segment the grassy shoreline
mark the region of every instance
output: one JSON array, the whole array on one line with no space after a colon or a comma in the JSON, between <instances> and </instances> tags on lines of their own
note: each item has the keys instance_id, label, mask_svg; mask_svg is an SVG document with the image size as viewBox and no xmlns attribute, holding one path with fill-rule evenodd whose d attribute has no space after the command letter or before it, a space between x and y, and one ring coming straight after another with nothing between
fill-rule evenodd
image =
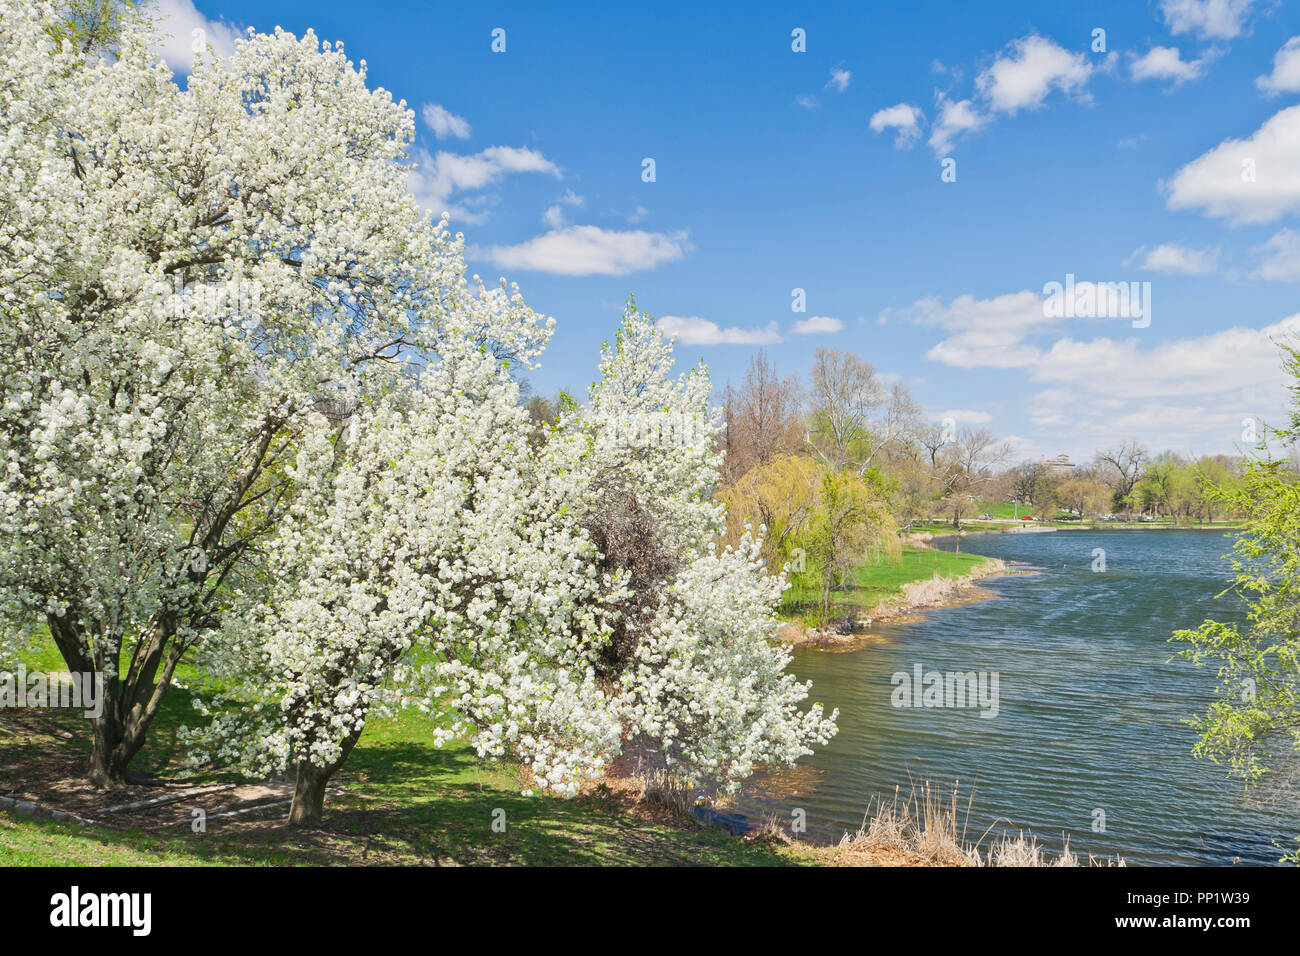
<instances>
[{"instance_id":1,"label":"grassy shoreline","mask_svg":"<svg viewBox=\"0 0 1300 956\"><path fill-rule=\"evenodd\" d=\"M524 796L525 776L512 766L480 758L465 741L434 746L435 725L425 715L409 712L371 720L336 788L327 799L323 828L304 831L286 827L284 806L268 798L287 794L289 781L248 781L228 773L200 772L181 779L182 757L176 731L194 718L188 672L168 696L136 767L157 780L158 785L107 794L90 790L80 782L90 747L85 726L78 714L52 710L0 711L0 795L93 820L91 824L0 811L0 865L189 866L308 865L962 865L950 846L940 858L922 851L916 834L884 844L861 833L841 846L820 846L794 840L771 825L743 838L643 798L627 780L603 781L572 800L543 794ZM944 581L946 595L1000 569L1001 561L906 544L900 561L859 567L849 588L833 595L840 607L860 609L878 619L918 606L909 590ZM240 803L229 790L121 814L104 815L103 808L223 784L235 793L263 794ZM63 671L65 664L48 639L24 656L28 670ZM208 814L206 831L193 832L194 810Z\"/></svg>"},{"instance_id":2,"label":"grassy shoreline","mask_svg":"<svg viewBox=\"0 0 1300 956\"><path fill-rule=\"evenodd\" d=\"M282 805L254 800L246 805L210 794L109 817L103 809L178 791L224 784L239 791L287 793L288 781L248 781L227 773L202 772L180 780L182 755L175 732L193 717L191 692L181 684L169 695L136 766L159 784L107 794L89 790L81 781L89 749L85 725L76 713L48 710L0 711L0 794L94 820L93 825L0 811L0 866L518 865L629 865L781 866L972 865L969 849L949 839L955 827L926 813L882 807L878 820L836 846L816 845L797 840L770 824L743 838L645 798L626 779L600 782L572 800L540 793L526 796L523 774L511 766L480 758L463 740L435 747L433 721L413 711L371 720L345 771L327 800L324 826L313 831L287 828ZM908 589L939 580L956 589L1000 569L994 559L909 545L899 563L861 567L844 599L861 602L876 614L908 604ZM62 671L63 663L50 642L44 642L25 661L31 670ZM1022 840L999 851L1011 860L1028 852ZM209 815L204 832L193 832L193 813L200 809Z\"/></svg>"},{"instance_id":3,"label":"grassy shoreline","mask_svg":"<svg viewBox=\"0 0 1300 956\"><path fill-rule=\"evenodd\" d=\"M125 815L117 824L64 822L0 811L0 866L696 866L1078 866L1086 863L1068 852L1051 856L1027 833L991 835L982 847L967 844L956 792L948 800L927 784L901 801L880 802L864 827L835 844L812 844L795 838L771 821L743 837L698 821L692 816L637 797L633 788L598 785L573 799L520 793L520 778L510 767L480 759L462 742L435 749L426 718L411 715L371 722L336 793L331 793L322 827L301 831L284 826L284 813L253 813L224 821L211 820L205 832L194 833L190 825L192 803L178 802ZM77 716L57 710L0 714L0 766L11 769L29 746L38 747L42 758L57 757L73 775L84 766L85 742L66 736ZM99 804L118 806L143 794L118 791L94 795ZM59 795L44 792L39 800L48 809ZM13 781L5 773L0 790L13 792Z\"/></svg>"},{"instance_id":4,"label":"grassy shoreline","mask_svg":"<svg viewBox=\"0 0 1300 956\"><path fill-rule=\"evenodd\" d=\"M901 560L896 563L880 562L862 566L855 570L852 583L831 593L831 626L823 621L815 595L794 591L782 608L783 625L779 635L786 643L830 646L842 644L846 638L860 636L864 628L930 608L967 599L978 581L997 574L1011 573L1006 563L983 555L945 551L919 543L903 545Z\"/></svg>"},{"instance_id":5,"label":"grassy shoreline","mask_svg":"<svg viewBox=\"0 0 1300 956\"><path fill-rule=\"evenodd\" d=\"M723 830L636 800L633 794L600 785L572 800L544 794L525 796L523 778L511 766L482 759L463 741L436 748L429 718L410 712L371 721L335 791L328 796L322 828L301 831L285 827L283 806L218 819L218 793L125 814L104 815L101 808L155 797L169 789L136 787L110 793L86 792L78 780L89 749L77 715L63 711L0 711L0 793L95 819L94 826L0 812L0 866L488 865L672 865L783 866L816 862L811 847L766 839L739 839ZM169 742L169 728L163 725L142 753L141 770L170 769L179 754ZM229 775L199 775L183 782L186 789L232 780ZM209 812L205 832L192 832L193 810ZM47 769L38 780L31 769L38 759ZM159 783L175 786L173 772Z\"/></svg>"}]
</instances>

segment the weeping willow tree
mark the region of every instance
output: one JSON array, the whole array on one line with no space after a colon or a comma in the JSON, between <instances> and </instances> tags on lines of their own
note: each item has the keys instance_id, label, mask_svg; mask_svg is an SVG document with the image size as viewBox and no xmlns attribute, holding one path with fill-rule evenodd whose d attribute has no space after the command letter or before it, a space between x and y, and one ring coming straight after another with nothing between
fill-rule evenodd
<instances>
[{"instance_id":1,"label":"weeping willow tree","mask_svg":"<svg viewBox=\"0 0 1300 956\"><path fill-rule=\"evenodd\" d=\"M901 552L894 526L884 501L875 496L867 483L849 471L836 472L826 469L821 478L819 503L806 538L809 563L815 570L820 593L821 614L824 621L830 616L832 591L849 586L857 568L871 561L878 561L883 557L897 559Z\"/></svg>"},{"instance_id":2,"label":"weeping willow tree","mask_svg":"<svg viewBox=\"0 0 1300 956\"><path fill-rule=\"evenodd\" d=\"M1218 500L1246 517L1247 527L1237 540L1231 557L1235 574L1231 591L1241 598L1247 610L1245 626L1206 619L1197 629L1176 631L1172 639L1187 645L1178 655L1203 666L1218 666L1219 695L1204 714L1188 722L1201 734L1193 752L1224 766L1248 786L1279 785L1284 777L1296 777L1300 760L1300 471L1295 458L1278 459L1261 443L1258 455L1247 462L1238 481L1213 490ZM1286 346L1284 364L1295 380L1291 427L1276 434L1292 448L1300 442L1300 347ZM1300 837L1296 837L1296 846L1285 853L1281 860L1300 865Z\"/></svg>"},{"instance_id":3,"label":"weeping willow tree","mask_svg":"<svg viewBox=\"0 0 1300 956\"><path fill-rule=\"evenodd\" d=\"M878 489L848 469L838 470L805 456L785 455L753 468L734 483L723 488L718 495L727 503L727 542L733 545L743 537L747 523L766 528L763 558L772 570L784 568L796 584L817 594L822 619L829 617L832 592L849 584L856 569L875 560L897 560L901 553L896 526Z\"/></svg>"},{"instance_id":4,"label":"weeping willow tree","mask_svg":"<svg viewBox=\"0 0 1300 956\"><path fill-rule=\"evenodd\" d=\"M745 532L746 524L760 525L767 529L762 554L769 568L776 569L791 563L816 509L822 468L808 456L782 455L768 463L751 468L732 484L723 487L718 495L727 505L727 544L737 546ZM796 563L795 572L801 570Z\"/></svg>"}]
</instances>

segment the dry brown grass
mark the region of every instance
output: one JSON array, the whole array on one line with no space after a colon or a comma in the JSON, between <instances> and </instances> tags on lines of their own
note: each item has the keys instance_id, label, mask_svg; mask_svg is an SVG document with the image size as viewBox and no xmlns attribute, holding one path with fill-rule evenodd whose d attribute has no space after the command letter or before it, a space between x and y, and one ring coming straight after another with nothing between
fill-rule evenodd
<instances>
[{"instance_id":1,"label":"dry brown grass","mask_svg":"<svg viewBox=\"0 0 1300 956\"><path fill-rule=\"evenodd\" d=\"M874 813L869 809L859 830L854 834L845 834L828 861L838 865L968 866L975 863L964 849L965 827L959 820L958 790L955 786L946 800L937 789L926 782L919 791L915 789L902 801L897 790L891 803L875 802Z\"/></svg>"},{"instance_id":2,"label":"dry brown grass","mask_svg":"<svg viewBox=\"0 0 1300 956\"><path fill-rule=\"evenodd\" d=\"M899 610L912 610L952 603L955 596L965 591L976 590L976 594L969 598L973 600L982 600L996 596L991 591L972 589L975 583L985 578L1007 573L1008 565L1000 559L991 559L973 568L968 574L954 577L943 577L936 572L932 578L907 583L902 586L902 597L895 604ZM875 617L879 617L879 608Z\"/></svg>"},{"instance_id":3,"label":"dry brown grass","mask_svg":"<svg viewBox=\"0 0 1300 956\"><path fill-rule=\"evenodd\" d=\"M1005 832L981 849L984 840L990 836L992 826L973 843L968 843L966 827L973 798L973 790L963 809L959 802L959 787L955 784L948 795L927 782L900 800L901 790L896 790L892 803L876 802L874 813L869 809L859 830L853 834L845 833L838 846L817 849L823 863L840 866L1011 866L1073 867L1083 865L1077 855L1070 850L1067 840L1061 854L1053 854L1038 844L1033 834L1020 833L1014 838ZM1123 859L1097 859L1089 856L1087 866L1125 865Z\"/></svg>"},{"instance_id":4,"label":"dry brown grass","mask_svg":"<svg viewBox=\"0 0 1300 956\"><path fill-rule=\"evenodd\" d=\"M639 790L639 799L653 806L657 806L683 816L690 816L694 805L697 788L688 787L672 774L666 771L650 771L639 775L636 779Z\"/></svg>"},{"instance_id":5,"label":"dry brown grass","mask_svg":"<svg viewBox=\"0 0 1300 956\"><path fill-rule=\"evenodd\" d=\"M836 846L810 846L791 832L773 812L744 835L744 842L796 848L803 861L832 866L1067 867L1090 866L1126 866L1123 857L1082 859L1070 849L1068 837L1060 854L1041 846L1034 834L1021 831L1012 837L1005 829L994 836L994 828L1009 821L998 820L972 842L966 829L975 793L972 788L963 806L957 782L949 792L927 781L904 795L899 787L890 803L874 799L855 834L845 833ZM699 788L686 787L665 769L651 769L645 762L624 760L591 791L617 803L634 816L689 829L710 828L692 812L699 799ZM716 796L710 803L715 809L727 803Z\"/></svg>"}]
</instances>

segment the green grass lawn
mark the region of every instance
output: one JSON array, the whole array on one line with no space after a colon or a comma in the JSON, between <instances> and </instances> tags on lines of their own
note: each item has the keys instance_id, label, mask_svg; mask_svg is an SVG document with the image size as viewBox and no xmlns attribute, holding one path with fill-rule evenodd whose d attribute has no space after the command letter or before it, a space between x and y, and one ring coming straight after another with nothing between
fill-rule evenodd
<instances>
[{"instance_id":1,"label":"green grass lawn","mask_svg":"<svg viewBox=\"0 0 1300 956\"><path fill-rule=\"evenodd\" d=\"M913 533L928 533L934 535L946 535L955 533L950 520L942 520L912 525L909 530ZM1006 529L1009 524L984 521L973 521L962 520L960 531L971 533L989 531L999 532Z\"/></svg>"},{"instance_id":2,"label":"green grass lawn","mask_svg":"<svg viewBox=\"0 0 1300 956\"><path fill-rule=\"evenodd\" d=\"M1026 525L1064 529L1096 528L1100 529L1167 528L1244 528L1243 520L1224 519L1210 523L1186 522L1180 523L1167 516L1151 521L1141 521L1136 518L1128 522L1102 521L1093 515L1087 515L1080 521L1060 521L1052 519L1065 511L1053 511L1046 521L1019 521ZM1032 509L1007 502L984 502L971 505L970 515L962 520L960 530L968 533L1005 532L1014 527L1016 520L1033 514ZM953 534L955 530L950 519L940 518L921 524L912 525L909 530L914 533L929 533L935 535ZM991 514L995 520L979 520L978 515Z\"/></svg>"},{"instance_id":3,"label":"green grass lawn","mask_svg":"<svg viewBox=\"0 0 1300 956\"><path fill-rule=\"evenodd\" d=\"M979 555L954 553L926 547L909 545L902 548L901 559L896 562L884 560L857 568L850 588L831 591L832 617L865 617L882 602L898 595L903 585L916 581L932 578L937 572L940 577L963 576L990 559ZM796 585L787 592L782 610L785 617L806 623L818 623L820 618L820 596L815 587Z\"/></svg>"},{"instance_id":4,"label":"green grass lawn","mask_svg":"<svg viewBox=\"0 0 1300 956\"><path fill-rule=\"evenodd\" d=\"M523 796L524 782L512 767L479 758L467 743L453 742L440 749L434 745L432 719L410 710L393 718L372 720L339 779L343 793L327 798L324 827L304 832L284 827L282 809L228 823L210 819L206 833L193 834L188 825L123 831L0 814L0 865L321 865L344 864L427 865L785 865L814 862L810 849L739 839L721 830L634 805L628 797L603 789L572 799L545 795ZM24 774L57 765L74 776L88 752L88 725L78 714L54 711L0 712L0 793L23 791ZM189 692L180 687L168 695L146 746L133 765L137 771L165 778L176 777L182 764L174 733L183 722L194 722ZM54 648L42 645L25 661L30 671L65 669ZM192 779L195 786L239 779L229 775L205 773ZM505 832L492 829L499 810L504 812Z\"/></svg>"}]
</instances>

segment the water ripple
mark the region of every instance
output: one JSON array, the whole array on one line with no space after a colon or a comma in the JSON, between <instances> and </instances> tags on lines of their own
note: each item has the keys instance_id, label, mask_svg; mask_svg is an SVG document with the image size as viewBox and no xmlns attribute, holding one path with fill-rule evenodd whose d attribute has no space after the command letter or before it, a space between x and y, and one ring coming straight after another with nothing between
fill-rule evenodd
<instances>
[{"instance_id":1,"label":"water ripple","mask_svg":"<svg viewBox=\"0 0 1300 956\"><path fill-rule=\"evenodd\" d=\"M1000 818L1057 849L1067 834L1074 851L1102 856L1119 853L1135 864L1274 863L1300 828L1295 801L1244 801L1240 786L1207 761L1191 757L1195 733L1182 721L1201 712L1214 695L1214 674L1173 658L1172 630L1197 625L1206 615L1240 621L1242 608L1231 598L1217 598L1228 582L1229 566L1220 560L1232 544L1218 533L1197 531L1072 532L963 538L962 550L1036 565L1043 573L988 580L1001 599L933 611L916 623L888 627L891 642L848 653L797 650L793 672L814 682L813 698L840 710L840 732L830 745L791 771L760 775L738 800L737 808L753 816L773 813L786 820L795 806L806 810L810 837L831 840L859 826L873 796L889 800L925 780L948 787L960 779L963 816L971 783L976 789L967 830L972 840ZM918 662L925 670L998 673L998 716L984 719L977 709L892 707L892 674L911 672ZM1106 572L1092 572L1093 548L1106 549ZM1105 813L1105 832L1093 830L1098 810Z\"/></svg>"}]
</instances>

